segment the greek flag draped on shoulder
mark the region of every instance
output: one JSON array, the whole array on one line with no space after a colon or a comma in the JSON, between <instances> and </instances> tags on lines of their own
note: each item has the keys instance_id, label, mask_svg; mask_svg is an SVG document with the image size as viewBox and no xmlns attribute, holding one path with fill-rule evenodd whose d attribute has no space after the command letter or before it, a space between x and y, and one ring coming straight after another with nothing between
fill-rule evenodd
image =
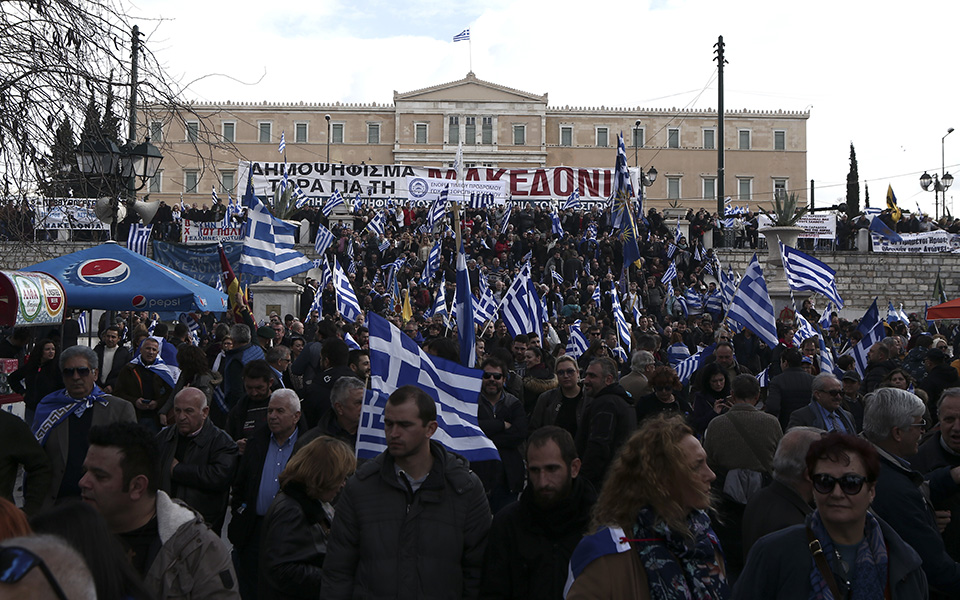
<instances>
[{"instance_id":1,"label":"greek flag draped on shoulder","mask_svg":"<svg viewBox=\"0 0 960 600\"><path fill-rule=\"evenodd\" d=\"M153 363L145 366L142 362L142 356L138 354L135 358L131 360L129 364L139 365L146 368L164 380L171 388L175 388L180 375L180 368L166 363L159 353Z\"/></svg>"},{"instance_id":2,"label":"greek flag draped on shoulder","mask_svg":"<svg viewBox=\"0 0 960 600\"><path fill-rule=\"evenodd\" d=\"M90 396L80 399L76 399L68 395L65 389L61 389L44 397L36 409L35 416L31 431L41 446L45 445L46 438L54 428L71 415L75 414L79 417L96 403L106 406L108 402L106 395L95 383Z\"/></svg>"},{"instance_id":3,"label":"greek flag draped on shoulder","mask_svg":"<svg viewBox=\"0 0 960 600\"><path fill-rule=\"evenodd\" d=\"M371 389L366 394L359 427L356 446L358 458L373 458L387 449L383 420L383 413L389 394L405 385L416 385L437 401L437 418L438 428L432 439L471 461L500 460L499 454L493 442L484 435L477 422L478 399L482 380L482 371L464 367L454 362L426 354L415 341L377 314L370 314L368 323L371 370Z\"/></svg>"},{"instance_id":4,"label":"greek flag draped on shoulder","mask_svg":"<svg viewBox=\"0 0 960 600\"><path fill-rule=\"evenodd\" d=\"M632 548L629 542L624 541L627 537L622 529L617 527L606 527L593 534L583 537L575 548L570 560L568 570L568 575L563 594L566 597L574 581L592 562L607 555L630 552Z\"/></svg>"}]
</instances>

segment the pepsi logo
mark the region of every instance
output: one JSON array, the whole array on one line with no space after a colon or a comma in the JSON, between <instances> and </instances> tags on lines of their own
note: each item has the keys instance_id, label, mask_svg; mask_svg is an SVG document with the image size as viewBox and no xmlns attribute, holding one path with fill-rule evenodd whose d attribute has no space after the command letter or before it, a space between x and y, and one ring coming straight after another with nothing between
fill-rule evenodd
<instances>
[{"instance_id":1,"label":"pepsi logo","mask_svg":"<svg viewBox=\"0 0 960 600\"><path fill-rule=\"evenodd\" d=\"M137 295L132 298L132 305L136 308L141 309L145 307L147 303L145 296L141 295Z\"/></svg>"},{"instance_id":2,"label":"pepsi logo","mask_svg":"<svg viewBox=\"0 0 960 600\"><path fill-rule=\"evenodd\" d=\"M106 258L89 260L81 264L77 270L77 275L80 280L86 284L99 286L114 285L123 282L130 276L131 270L127 264L119 260L113 259Z\"/></svg>"}]
</instances>

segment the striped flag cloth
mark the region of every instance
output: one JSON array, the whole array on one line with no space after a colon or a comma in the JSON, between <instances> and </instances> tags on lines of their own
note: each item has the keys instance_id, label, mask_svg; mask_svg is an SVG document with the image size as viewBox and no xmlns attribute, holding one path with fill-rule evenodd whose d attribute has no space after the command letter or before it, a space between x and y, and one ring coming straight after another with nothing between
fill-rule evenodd
<instances>
[{"instance_id":1,"label":"striped flag cloth","mask_svg":"<svg viewBox=\"0 0 960 600\"><path fill-rule=\"evenodd\" d=\"M808 321L799 313L796 313L797 329L792 339L794 346L799 348L803 341L818 336L818 333Z\"/></svg>"},{"instance_id":2,"label":"striped flag cloth","mask_svg":"<svg viewBox=\"0 0 960 600\"><path fill-rule=\"evenodd\" d=\"M359 302L346 274L340 266L336 259L334 259L333 270L333 281L336 297L337 311L349 322L354 322L361 312Z\"/></svg>"},{"instance_id":3,"label":"striped flag cloth","mask_svg":"<svg viewBox=\"0 0 960 600\"><path fill-rule=\"evenodd\" d=\"M447 185L440 193L432 205L428 214L427 224L430 231L434 233L436 224L440 222L445 216L449 192L449 185Z\"/></svg>"},{"instance_id":4,"label":"striped flag cloth","mask_svg":"<svg viewBox=\"0 0 960 600\"><path fill-rule=\"evenodd\" d=\"M666 251L666 255L668 259L672 259L677 249L676 245L672 243L669 243Z\"/></svg>"},{"instance_id":5,"label":"striped flag cloth","mask_svg":"<svg viewBox=\"0 0 960 600\"><path fill-rule=\"evenodd\" d=\"M342 195L339 190L335 190L329 198L326 204L322 207L321 212L327 217L329 217L334 207L346 205Z\"/></svg>"},{"instance_id":6,"label":"striped flag cloth","mask_svg":"<svg viewBox=\"0 0 960 600\"><path fill-rule=\"evenodd\" d=\"M127 249L147 257L148 244L152 233L153 225L131 224L129 231L127 245Z\"/></svg>"},{"instance_id":7,"label":"striped flag cloth","mask_svg":"<svg viewBox=\"0 0 960 600\"><path fill-rule=\"evenodd\" d=\"M867 333L856 346L853 347L850 351L855 360L855 366L862 379L864 375L867 367L867 355L871 347L885 337L884 323L878 320L876 324Z\"/></svg>"},{"instance_id":8,"label":"striped flag cloth","mask_svg":"<svg viewBox=\"0 0 960 600\"><path fill-rule=\"evenodd\" d=\"M356 270L356 261L352 260L351 260L346 269L347 273L351 275L354 275Z\"/></svg>"},{"instance_id":9,"label":"striped flag cloth","mask_svg":"<svg viewBox=\"0 0 960 600\"><path fill-rule=\"evenodd\" d=\"M704 253L701 253L701 247L698 243L695 247L694 257L693 255L694 260L701 263L704 257Z\"/></svg>"},{"instance_id":10,"label":"striped flag cloth","mask_svg":"<svg viewBox=\"0 0 960 600\"><path fill-rule=\"evenodd\" d=\"M476 326L474 316L474 298L471 291L469 273L467 268L466 255L463 242L461 241L457 259L456 284L456 298L457 328L460 352L460 362L465 367L473 367L476 363Z\"/></svg>"},{"instance_id":11,"label":"striped flag cloth","mask_svg":"<svg viewBox=\"0 0 960 600\"><path fill-rule=\"evenodd\" d=\"M598 228L597 221L593 221L587 226L586 230L587 238L590 239L596 239Z\"/></svg>"},{"instance_id":12,"label":"striped flag cloth","mask_svg":"<svg viewBox=\"0 0 960 600\"><path fill-rule=\"evenodd\" d=\"M703 366L705 359L712 355L717 345L714 343L691 356L683 360L676 365L675 369L682 384L687 384L693 374Z\"/></svg>"},{"instance_id":13,"label":"striped flag cloth","mask_svg":"<svg viewBox=\"0 0 960 600\"><path fill-rule=\"evenodd\" d=\"M828 302L828 303L822 315L819 325L822 330L827 331L831 325L831 321L832 303Z\"/></svg>"},{"instance_id":14,"label":"striped flag cloth","mask_svg":"<svg viewBox=\"0 0 960 600\"><path fill-rule=\"evenodd\" d=\"M286 146L285 139L285 133L286 132L282 131L280 141L278 148L278 152L280 153L284 153L285 151Z\"/></svg>"},{"instance_id":15,"label":"striped flag cloth","mask_svg":"<svg viewBox=\"0 0 960 600\"><path fill-rule=\"evenodd\" d=\"M613 287L611 296L612 302L612 309L620 342L625 346L629 352L631 349L631 331L621 308L618 292L616 286Z\"/></svg>"},{"instance_id":16,"label":"striped flag cloth","mask_svg":"<svg viewBox=\"0 0 960 600\"><path fill-rule=\"evenodd\" d=\"M221 292L225 292L222 275L217 275L216 281L215 288L216 289Z\"/></svg>"},{"instance_id":17,"label":"striped flag cloth","mask_svg":"<svg viewBox=\"0 0 960 600\"><path fill-rule=\"evenodd\" d=\"M561 285L565 282L564 281L561 275L555 270L551 270L552 276L556 283Z\"/></svg>"},{"instance_id":18,"label":"striped flag cloth","mask_svg":"<svg viewBox=\"0 0 960 600\"><path fill-rule=\"evenodd\" d=\"M312 268L312 262L293 248L299 230L298 226L286 223L273 217L262 202L253 193L252 182L248 179L247 192L244 196L244 203L248 206L244 245L238 268L239 272L258 277L267 277L275 281L281 281Z\"/></svg>"},{"instance_id":19,"label":"striped flag cloth","mask_svg":"<svg viewBox=\"0 0 960 600\"><path fill-rule=\"evenodd\" d=\"M378 249L381 253L385 251L390 248L390 240L386 239L384 239L378 247Z\"/></svg>"},{"instance_id":20,"label":"striped flag cloth","mask_svg":"<svg viewBox=\"0 0 960 600\"><path fill-rule=\"evenodd\" d=\"M87 322L88 316L86 311L81 311L77 316L77 320L79 327L79 333L83 334L87 333Z\"/></svg>"},{"instance_id":21,"label":"striped flag cloth","mask_svg":"<svg viewBox=\"0 0 960 600\"><path fill-rule=\"evenodd\" d=\"M678 245L683 236L680 227L680 219L678 218L677 220L674 239Z\"/></svg>"},{"instance_id":22,"label":"striped flag cloth","mask_svg":"<svg viewBox=\"0 0 960 600\"><path fill-rule=\"evenodd\" d=\"M880 320L879 311L877 304L877 299L875 298L870 307L860 319L857 329L861 334L862 336L866 336Z\"/></svg>"},{"instance_id":23,"label":"striped flag cloth","mask_svg":"<svg viewBox=\"0 0 960 600\"><path fill-rule=\"evenodd\" d=\"M574 209L579 208L580 204L580 197L579 188L576 188L572 194L567 198L561 210L565 211L569 209Z\"/></svg>"},{"instance_id":24,"label":"striped flag cloth","mask_svg":"<svg viewBox=\"0 0 960 600\"><path fill-rule=\"evenodd\" d=\"M632 309L633 323L639 327L640 324L639 321L642 315L639 308L636 303Z\"/></svg>"},{"instance_id":25,"label":"striped flag cloth","mask_svg":"<svg viewBox=\"0 0 960 600\"><path fill-rule=\"evenodd\" d=\"M905 325L909 325L909 318L902 312L902 303L899 310L893 307L892 301L888 301L888 312L886 321L891 324L897 321L902 321Z\"/></svg>"},{"instance_id":26,"label":"striped flag cloth","mask_svg":"<svg viewBox=\"0 0 960 600\"><path fill-rule=\"evenodd\" d=\"M334 243L335 237L333 233L321 224L318 223L318 227L317 236L315 242L315 253L323 255L329 247Z\"/></svg>"},{"instance_id":27,"label":"striped flag cloth","mask_svg":"<svg viewBox=\"0 0 960 600\"><path fill-rule=\"evenodd\" d=\"M453 42L466 41L470 41L470 30L469 28L462 31L458 34L453 37Z\"/></svg>"},{"instance_id":28,"label":"striped flag cloth","mask_svg":"<svg viewBox=\"0 0 960 600\"><path fill-rule=\"evenodd\" d=\"M569 337L565 352L566 354L575 358L579 358L588 348L589 344L586 337L582 332L580 328L581 321L577 320L569 326Z\"/></svg>"},{"instance_id":29,"label":"striped flag cloth","mask_svg":"<svg viewBox=\"0 0 960 600\"><path fill-rule=\"evenodd\" d=\"M736 292L736 282L733 270L731 268L726 272L720 270L721 287L721 291L723 298L723 305L725 309L728 308Z\"/></svg>"},{"instance_id":30,"label":"striped flag cloth","mask_svg":"<svg viewBox=\"0 0 960 600\"><path fill-rule=\"evenodd\" d=\"M837 374L838 369L833 356L833 352L831 348L826 347L823 337L819 337L820 351L820 368L821 372L833 373ZM838 374L842 376L842 372Z\"/></svg>"},{"instance_id":31,"label":"striped flag cloth","mask_svg":"<svg viewBox=\"0 0 960 600\"><path fill-rule=\"evenodd\" d=\"M219 200L215 185L212 188L212 202L215 204L219 203Z\"/></svg>"},{"instance_id":32,"label":"striped flag cloth","mask_svg":"<svg viewBox=\"0 0 960 600\"><path fill-rule=\"evenodd\" d=\"M837 289L834 270L822 262L802 252L780 242L780 249L784 271L788 284L794 291L810 291L823 294L839 308L843 308L844 304Z\"/></svg>"},{"instance_id":33,"label":"striped flag cloth","mask_svg":"<svg viewBox=\"0 0 960 600\"><path fill-rule=\"evenodd\" d=\"M293 191L293 195L296 200L295 204L295 208L300 208L307 203L309 199L305 192L298 186L294 186Z\"/></svg>"},{"instance_id":34,"label":"striped flag cloth","mask_svg":"<svg viewBox=\"0 0 960 600\"><path fill-rule=\"evenodd\" d=\"M498 303L488 285L487 278L482 272L479 276L479 287L478 285L479 297L474 304L474 317L477 325L482 326L488 322L496 318Z\"/></svg>"},{"instance_id":35,"label":"striped flag cloth","mask_svg":"<svg viewBox=\"0 0 960 600\"><path fill-rule=\"evenodd\" d=\"M687 316L694 316L701 315L703 311L703 300L699 292L692 286L684 292L684 300L687 313Z\"/></svg>"},{"instance_id":36,"label":"striped flag cloth","mask_svg":"<svg viewBox=\"0 0 960 600\"><path fill-rule=\"evenodd\" d=\"M443 276L441 276L440 284L437 291L433 306L423 315L428 318L440 315L446 316L447 312L445 292L445 280Z\"/></svg>"},{"instance_id":37,"label":"striped flag cloth","mask_svg":"<svg viewBox=\"0 0 960 600\"><path fill-rule=\"evenodd\" d=\"M759 262L755 253L742 279L727 314L727 318L749 329L771 348L776 347L779 343L777 335L775 318L773 308Z\"/></svg>"},{"instance_id":38,"label":"striped flag cloth","mask_svg":"<svg viewBox=\"0 0 960 600\"><path fill-rule=\"evenodd\" d=\"M562 238L564 236L565 232L562 227L558 213L554 210L551 215L552 233L557 235Z\"/></svg>"},{"instance_id":39,"label":"striped flag cloth","mask_svg":"<svg viewBox=\"0 0 960 600\"><path fill-rule=\"evenodd\" d=\"M430 281L439 268L441 255L441 249L442 245L441 240L438 239L432 247L428 256L421 281L425 283Z\"/></svg>"},{"instance_id":40,"label":"striped flag cloth","mask_svg":"<svg viewBox=\"0 0 960 600\"><path fill-rule=\"evenodd\" d=\"M756 377L757 381L761 388L767 388L769 384L769 379L768 368L766 368L762 371Z\"/></svg>"},{"instance_id":41,"label":"striped flag cloth","mask_svg":"<svg viewBox=\"0 0 960 600\"><path fill-rule=\"evenodd\" d=\"M599 309L601 305L601 296L599 283L595 285L594 290L592 294L591 299Z\"/></svg>"},{"instance_id":42,"label":"striped flag cloth","mask_svg":"<svg viewBox=\"0 0 960 600\"><path fill-rule=\"evenodd\" d=\"M514 279L504 296L501 308L503 319L512 337L522 334L539 331L539 322L535 322L539 310L536 305L539 304L539 299L535 295L531 296L530 291L532 284L530 277L530 264L524 264L519 273Z\"/></svg>"},{"instance_id":43,"label":"striped flag cloth","mask_svg":"<svg viewBox=\"0 0 960 600\"><path fill-rule=\"evenodd\" d=\"M224 215L221 225L222 228L228 228L231 226L232 206L232 199L229 192L227 194L227 204L225 208Z\"/></svg>"},{"instance_id":44,"label":"striped flag cloth","mask_svg":"<svg viewBox=\"0 0 960 600\"><path fill-rule=\"evenodd\" d=\"M384 233L386 222L386 216L385 212L379 212L371 219L366 228L366 230L370 231L379 236L385 235Z\"/></svg>"},{"instance_id":45,"label":"striped flag cloth","mask_svg":"<svg viewBox=\"0 0 960 600\"><path fill-rule=\"evenodd\" d=\"M505 212L501 217L500 226L499 230L501 234L506 234L508 227L512 211L512 205L508 200Z\"/></svg>"},{"instance_id":46,"label":"striped flag cloth","mask_svg":"<svg viewBox=\"0 0 960 600\"><path fill-rule=\"evenodd\" d=\"M349 350L361 350L361 347L349 332L344 333L344 340Z\"/></svg>"},{"instance_id":47,"label":"striped flag cloth","mask_svg":"<svg viewBox=\"0 0 960 600\"><path fill-rule=\"evenodd\" d=\"M358 458L370 459L387 450L383 418L388 396L398 388L407 385L416 385L436 400L438 429L431 438L471 462L500 459L496 446L482 433L477 420L478 399L482 381L482 371L466 367L426 353L409 337L378 315L371 314L369 320L369 342L371 369L371 389L366 394L358 431L356 447Z\"/></svg>"},{"instance_id":48,"label":"striped flag cloth","mask_svg":"<svg viewBox=\"0 0 960 600\"><path fill-rule=\"evenodd\" d=\"M671 262L669 266L664 273L661 279L661 283L665 284L669 282L678 277L678 275L675 262Z\"/></svg>"}]
</instances>

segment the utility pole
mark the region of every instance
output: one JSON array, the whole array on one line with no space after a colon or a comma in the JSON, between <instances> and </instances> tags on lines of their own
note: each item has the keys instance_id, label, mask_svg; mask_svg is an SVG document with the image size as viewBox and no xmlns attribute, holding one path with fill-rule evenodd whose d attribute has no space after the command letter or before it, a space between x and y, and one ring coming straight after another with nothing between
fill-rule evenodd
<instances>
[{"instance_id":1,"label":"utility pole","mask_svg":"<svg viewBox=\"0 0 960 600\"><path fill-rule=\"evenodd\" d=\"M717 210L720 217L723 217L724 211L724 200L725 196L724 185L725 168L724 163L724 86L723 82L724 66L727 62L724 56L724 51L725 47L722 35L718 37L718 41L714 46L716 54L714 58L718 64L718 141L717 145L718 157L717 186Z\"/></svg>"}]
</instances>

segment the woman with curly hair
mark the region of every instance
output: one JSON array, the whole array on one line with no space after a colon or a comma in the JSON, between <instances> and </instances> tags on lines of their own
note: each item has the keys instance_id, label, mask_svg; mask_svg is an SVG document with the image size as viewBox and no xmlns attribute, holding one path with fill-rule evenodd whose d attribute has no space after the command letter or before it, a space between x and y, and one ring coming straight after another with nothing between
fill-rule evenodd
<instances>
[{"instance_id":1,"label":"woman with curly hair","mask_svg":"<svg viewBox=\"0 0 960 600\"><path fill-rule=\"evenodd\" d=\"M675 370L668 366L658 366L649 378L648 383L653 392L639 398L636 402L637 419L639 423L662 412L678 413L685 416L688 411L685 400L679 396L683 386Z\"/></svg>"},{"instance_id":2,"label":"woman with curly hair","mask_svg":"<svg viewBox=\"0 0 960 600\"><path fill-rule=\"evenodd\" d=\"M660 415L647 421L624 445L608 474L593 512L592 527L595 533L584 538L573 553L570 563L573 580L566 598L570 600L630 598L649 598L655 600L691 599L726 599L730 595L722 552L706 511L711 508L711 483L716 477L707 465L705 452L681 416Z\"/></svg>"}]
</instances>

